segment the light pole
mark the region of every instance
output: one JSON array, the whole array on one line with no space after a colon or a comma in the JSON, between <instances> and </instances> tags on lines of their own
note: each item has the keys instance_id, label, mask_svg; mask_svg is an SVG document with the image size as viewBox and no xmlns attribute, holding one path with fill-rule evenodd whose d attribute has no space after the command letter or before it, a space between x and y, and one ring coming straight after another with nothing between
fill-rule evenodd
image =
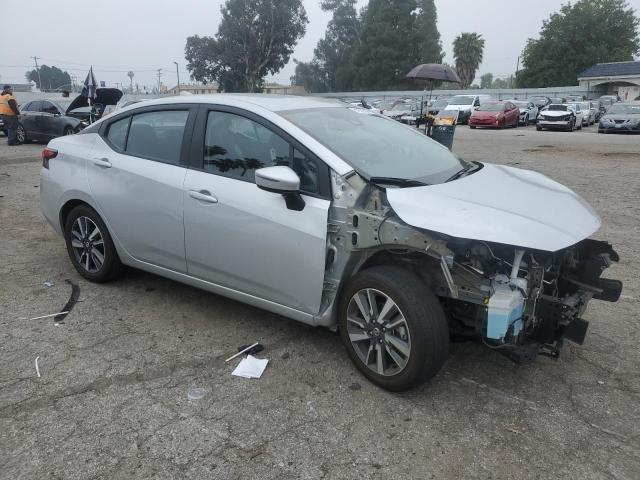
<instances>
[{"instance_id":1,"label":"light pole","mask_svg":"<svg viewBox=\"0 0 640 480\"><path fill-rule=\"evenodd\" d=\"M172 62L176 65L177 83L177 88L178 96L180 93L180 86L179 71L178 64L176 61Z\"/></svg>"}]
</instances>

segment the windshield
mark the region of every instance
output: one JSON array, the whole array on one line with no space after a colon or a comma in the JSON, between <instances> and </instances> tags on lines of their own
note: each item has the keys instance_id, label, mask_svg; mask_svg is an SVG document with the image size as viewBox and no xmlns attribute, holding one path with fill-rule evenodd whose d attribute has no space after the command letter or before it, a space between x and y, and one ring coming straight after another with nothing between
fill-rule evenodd
<instances>
[{"instance_id":1,"label":"windshield","mask_svg":"<svg viewBox=\"0 0 640 480\"><path fill-rule=\"evenodd\" d=\"M448 150L416 130L385 117L364 111L357 112L353 109L345 108L325 107L278 112L279 114L303 130L341 158L366 178L377 177L390 177L398 179L414 180L429 184L442 183L466 165Z\"/></svg>"},{"instance_id":2,"label":"windshield","mask_svg":"<svg viewBox=\"0 0 640 480\"><path fill-rule=\"evenodd\" d=\"M442 100L438 100L434 101L431 107L432 108L441 108L446 107L449 103L450 102L446 99L440 99Z\"/></svg>"},{"instance_id":3,"label":"windshield","mask_svg":"<svg viewBox=\"0 0 640 480\"><path fill-rule=\"evenodd\" d=\"M481 104L479 108L478 106L478 111L498 112L504 110L504 104L500 103L484 103L486 104Z\"/></svg>"},{"instance_id":4,"label":"windshield","mask_svg":"<svg viewBox=\"0 0 640 480\"><path fill-rule=\"evenodd\" d=\"M566 105L556 104L552 105L549 105L547 109L549 111L568 111L569 109L570 108Z\"/></svg>"},{"instance_id":5,"label":"windshield","mask_svg":"<svg viewBox=\"0 0 640 480\"><path fill-rule=\"evenodd\" d=\"M617 104L610 107L607 112L609 114L640 114L640 105L625 105Z\"/></svg>"},{"instance_id":6,"label":"windshield","mask_svg":"<svg viewBox=\"0 0 640 480\"><path fill-rule=\"evenodd\" d=\"M450 105L470 105L474 102L474 97L472 96L455 96L447 103Z\"/></svg>"}]
</instances>

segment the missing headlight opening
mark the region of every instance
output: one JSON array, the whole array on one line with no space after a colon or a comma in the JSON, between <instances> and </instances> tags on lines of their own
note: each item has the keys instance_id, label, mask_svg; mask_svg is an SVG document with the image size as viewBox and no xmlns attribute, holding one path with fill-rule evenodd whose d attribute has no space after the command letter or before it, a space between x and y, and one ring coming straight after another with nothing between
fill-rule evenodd
<instances>
[{"instance_id":1,"label":"missing headlight opening","mask_svg":"<svg viewBox=\"0 0 640 480\"><path fill-rule=\"evenodd\" d=\"M415 273L438 298L447 318L450 335L457 338L474 338L518 362L533 361L539 354L557 358L565 339L581 344L585 339L588 323L581 318L590 299L598 299L613 302L617 301L623 288L620 281L601 278L603 271L619 258L608 242L587 239L554 252L491 242L457 238L418 228L402 221L389 202L386 189L367 184L356 175L346 179L335 175L333 179L339 193L330 214L328 241L332 259L325 273L325 287L319 323L328 325L339 293L339 285L359 271L378 265L396 264Z\"/></svg>"}]
</instances>

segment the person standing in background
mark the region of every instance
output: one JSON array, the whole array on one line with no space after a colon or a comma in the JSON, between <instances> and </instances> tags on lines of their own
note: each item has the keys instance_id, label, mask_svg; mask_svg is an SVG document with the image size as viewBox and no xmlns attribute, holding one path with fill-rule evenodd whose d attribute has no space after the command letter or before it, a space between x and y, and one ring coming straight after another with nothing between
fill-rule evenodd
<instances>
[{"instance_id":1,"label":"person standing in background","mask_svg":"<svg viewBox=\"0 0 640 480\"><path fill-rule=\"evenodd\" d=\"M13 90L11 85L5 85L0 96L0 111L8 138L8 145L20 145L17 139L18 121L18 117L20 113L17 102L13 96Z\"/></svg>"}]
</instances>

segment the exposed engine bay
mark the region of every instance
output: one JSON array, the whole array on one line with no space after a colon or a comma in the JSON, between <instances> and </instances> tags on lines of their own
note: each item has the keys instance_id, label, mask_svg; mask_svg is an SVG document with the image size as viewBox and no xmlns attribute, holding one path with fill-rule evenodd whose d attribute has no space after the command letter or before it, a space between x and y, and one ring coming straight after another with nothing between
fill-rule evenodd
<instances>
[{"instance_id":1,"label":"exposed engine bay","mask_svg":"<svg viewBox=\"0 0 640 480\"><path fill-rule=\"evenodd\" d=\"M581 318L590 299L617 302L623 288L620 281L601 278L603 271L620 258L608 242L587 239L553 252L480 240L458 238L408 225L396 213L385 196L389 186L368 183L355 173L344 178L333 174L334 197L328 225L328 245L322 306L316 323L332 327L335 323L335 305L343 282L361 269L380 264L397 264L414 271L438 297L447 317L451 337L477 338L490 348L496 349L518 362L533 360L539 354L558 357L564 338L582 344L589 324Z\"/></svg>"}]
</instances>

